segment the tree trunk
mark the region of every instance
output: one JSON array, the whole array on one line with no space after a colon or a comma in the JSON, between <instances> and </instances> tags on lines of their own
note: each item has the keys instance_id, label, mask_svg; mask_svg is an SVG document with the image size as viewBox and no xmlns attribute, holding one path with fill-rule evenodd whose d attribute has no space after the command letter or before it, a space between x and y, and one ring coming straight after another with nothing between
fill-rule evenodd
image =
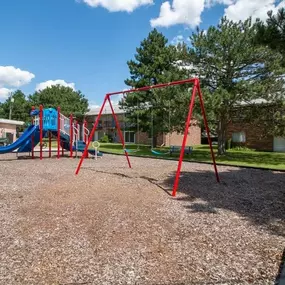
<instances>
[{"instance_id":1,"label":"tree trunk","mask_svg":"<svg viewBox=\"0 0 285 285\"><path fill-rule=\"evenodd\" d=\"M218 126L218 155L222 155L225 154L226 150L226 126L227 128L226 121L222 119L221 119Z\"/></svg>"},{"instance_id":2,"label":"tree trunk","mask_svg":"<svg viewBox=\"0 0 285 285\"><path fill-rule=\"evenodd\" d=\"M152 139L152 146L153 148L157 147L157 135L154 135Z\"/></svg>"}]
</instances>

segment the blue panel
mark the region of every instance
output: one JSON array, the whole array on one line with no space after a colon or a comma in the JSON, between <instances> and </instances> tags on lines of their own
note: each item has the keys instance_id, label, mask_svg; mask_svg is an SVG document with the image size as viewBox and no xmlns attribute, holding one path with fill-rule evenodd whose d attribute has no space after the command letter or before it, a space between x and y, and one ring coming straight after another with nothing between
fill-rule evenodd
<instances>
[{"instance_id":1,"label":"blue panel","mask_svg":"<svg viewBox=\"0 0 285 285\"><path fill-rule=\"evenodd\" d=\"M39 115L39 110L37 109L36 110L32 110L30 113L30 116L35 116Z\"/></svg>"},{"instance_id":2,"label":"blue panel","mask_svg":"<svg viewBox=\"0 0 285 285\"><path fill-rule=\"evenodd\" d=\"M0 148L0 154L8 153L13 151L15 150L26 143L26 141L30 140L31 136L35 133L36 130L38 130L38 126L31 125L26 129L20 138L13 143L7 146L3 147Z\"/></svg>"},{"instance_id":3,"label":"blue panel","mask_svg":"<svg viewBox=\"0 0 285 285\"><path fill-rule=\"evenodd\" d=\"M57 129L58 114L57 110L52 108L48 108L43 110L43 129L45 130L56 131Z\"/></svg>"}]
</instances>

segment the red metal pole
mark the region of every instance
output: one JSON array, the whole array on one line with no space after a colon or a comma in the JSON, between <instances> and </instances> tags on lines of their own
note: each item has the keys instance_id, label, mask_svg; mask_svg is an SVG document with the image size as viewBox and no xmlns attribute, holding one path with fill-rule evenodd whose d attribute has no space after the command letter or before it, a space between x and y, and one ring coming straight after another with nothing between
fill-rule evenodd
<instances>
[{"instance_id":1,"label":"red metal pole","mask_svg":"<svg viewBox=\"0 0 285 285\"><path fill-rule=\"evenodd\" d=\"M219 184L220 180L217 168L215 157L212 145L212 142L210 137L210 133L207 120L206 115L204 104L204 103L200 86L199 81L198 82L198 93L200 101L201 108L204 121L205 127L207 132L208 142L210 147L211 153L212 158L215 172L217 182L218 182Z\"/></svg>"},{"instance_id":2,"label":"red metal pole","mask_svg":"<svg viewBox=\"0 0 285 285\"><path fill-rule=\"evenodd\" d=\"M80 133L78 121L76 119L75 127L76 125L76 131L77 139L78 141L77 142L80 140ZM86 158L88 157L88 153L87 151ZM77 152L78 150L77 146L76 144Z\"/></svg>"},{"instance_id":3,"label":"red metal pole","mask_svg":"<svg viewBox=\"0 0 285 285\"><path fill-rule=\"evenodd\" d=\"M49 131L48 135L49 133L49 158L51 158L51 147L52 135L50 131Z\"/></svg>"},{"instance_id":4,"label":"red metal pole","mask_svg":"<svg viewBox=\"0 0 285 285\"><path fill-rule=\"evenodd\" d=\"M61 145L62 157L64 157L64 143L62 139L61 141ZM64 127L64 123L65 123L63 120L63 125Z\"/></svg>"},{"instance_id":5,"label":"red metal pole","mask_svg":"<svg viewBox=\"0 0 285 285\"><path fill-rule=\"evenodd\" d=\"M83 126L84 136L84 141L86 144L87 140L87 135L85 131L86 128L87 130L87 122L85 118Z\"/></svg>"},{"instance_id":6,"label":"red metal pole","mask_svg":"<svg viewBox=\"0 0 285 285\"><path fill-rule=\"evenodd\" d=\"M64 155L64 147L63 146L64 142L62 140L61 144L62 152L62 158Z\"/></svg>"},{"instance_id":7,"label":"red metal pole","mask_svg":"<svg viewBox=\"0 0 285 285\"><path fill-rule=\"evenodd\" d=\"M74 115L70 114L70 157L73 157L73 116Z\"/></svg>"},{"instance_id":8,"label":"red metal pole","mask_svg":"<svg viewBox=\"0 0 285 285\"><path fill-rule=\"evenodd\" d=\"M62 157L64 157L64 142L62 139L61 144ZM63 120L63 126L65 122Z\"/></svg>"},{"instance_id":9,"label":"red metal pole","mask_svg":"<svg viewBox=\"0 0 285 285\"><path fill-rule=\"evenodd\" d=\"M85 126L87 126L87 123L85 119L82 126L82 128L84 133L83 136L83 140L85 143L86 145L86 137L85 130ZM79 138L80 136L80 132L78 122L77 123L77 127L79 134ZM89 156L89 152L87 152L86 158L90 157Z\"/></svg>"},{"instance_id":10,"label":"red metal pole","mask_svg":"<svg viewBox=\"0 0 285 285\"><path fill-rule=\"evenodd\" d=\"M57 157L59 160L60 156L60 123L61 125L60 116L60 107L57 108L58 114L58 124L57 139Z\"/></svg>"},{"instance_id":11,"label":"red metal pole","mask_svg":"<svg viewBox=\"0 0 285 285\"><path fill-rule=\"evenodd\" d=\"M107 95L111 96L113 95L124 94L141 91L146 91L150 89L160 88L170 86L179 85L189 83L194 83L199 79L197 78L191 78L189 79L183 80L170 82L168 83L157 84L152 86L147 86L139 88L126 90L116 92L108 93Z\"/></svg>"},{"instance_id":12,"label":"red metal pole","mask_svg":"<svg viewBox=\"0 0 285 285\"><path fill-rule=\"evenodd\" d=\"M40 160L44 159L43 158L43 107L44 106L40 105L40 112L39 116L40 114L39 120L40 118Z\"/></svg>"},{"instance_id":13,"label":"red metal pole","mask_svg":"<svg viewBox=\"0 0 285 285\"><path fill-rule=\"evenodd\" d=\"M31 141L31 145L32 159L34 159L34 135L32 135ZM32 125L34 125L34 118L32 115ZM34 105L33 107L32 105L32 111L36 110L35 109Z\"/></svg>"},{"instance_id":14,"label":"red metal pole","mask_svg":"<svg viewBox=\"0 0 285 285\"><path fill-rule=\"evenodd\" d=\"M185 124L185 128L184 135L182 143L182 147L181 149L179 161L176 174L175 180L172 193L172 196L176 197L176 194L179 182L180 175L182 164L183 159L184 155L184 150L186 145L187 137L189 133L189 129L192 115L194 107L196 92L197 92L197 88L198 80L195 80L193 89L192 96L190 102L188 115Z\"/></svg>"},{"instance_id":15,"label":"red metal pole","mask_svg":"<svg viewBox=\"0 0 285 285\"><path fill-rule=\"evenodd\" d=\"M75 173L77 175L79 172L82 165L84 159L87 155L89 146L93 138L97 127L99 123L100 118L107 100L107 96L108 98L107 94L105 97L99 113L97 118L94 124L91 132L89 136L88 141L86 145L82 156L81 157L81 158Z\"/></svg>"},{"instance_id":16,"label":"red metal pole","mask_svg":"<svg viewBox=\"0 0 285 285\"><path fill-rule=\"evenodd\" d=\"M125 143L123 135L121 131L119 121L118 123L117 117L115 113L109 96L108 95L108 99L112 113L113 117L115 121L118 132L121 142L122 143L125 155L126 156L129 167L130 169L131 167L131 165L128 154L125 148Z\"/></svg>"}]
</instances>

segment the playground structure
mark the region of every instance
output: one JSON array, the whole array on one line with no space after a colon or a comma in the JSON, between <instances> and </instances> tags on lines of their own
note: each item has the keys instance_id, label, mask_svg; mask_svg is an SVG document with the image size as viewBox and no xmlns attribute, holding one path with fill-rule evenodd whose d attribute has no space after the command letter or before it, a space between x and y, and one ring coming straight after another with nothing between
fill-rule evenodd
<instances>
[{"instance_id":1,"label":"playground structure","mask_svg":"<svg viewBox=\"0 0 285 285\"><path fill-rule=\"evenodd\" d=\"M189 105L189 109L187 117L185 121L185 127L183 139L176 174L172 192L172 196L176 197L176 194L178 187L182 163L185 152L186 143L193 112L195 100L197 93L199 98L201 110L203 117L204 123L206 130L209 144L216 177L217 182L220 182L219 176L217 168L211 140L210 133L207 120L206 115L202 93L200 87L200 83L198 78L191 78L189 79L183 80L166 83L147 86L140 88L132 89L109 93L106 94L99 113L91 131L89 135L88 141L86 142L84 151L77 168L75 173L78 174L82 165L83 161L88 155L88 149L94 135L97 127L105 105L108 100L112 113L112 115L115 121L116 126L123 148L128 164L129 168L131 168L131 165L127 149L126 148L124 139L117 116L114 111L110 97L115 95L132 93L137 92L145 91L156 88L162 88L171 86L175 86L183 84L188 84L192 83L194 85L193 87L192 94Z\"/></svg>"},{"instance_id":2,"label":"playground structure","mask_svg":"<svg viewBox=\"0 0 285 285\"><path fill-rule=\"evenodd\" d=\"M18 140L13 143L3 147L0 147L0 154L12 152L21 153L31 153L32 158L34 158L35 146L39 145L40 149L39 150L41 161L43 158L44 137L48 137L48 149L49 157L51 157L52 149L52 138L55 137L57 142L57 157L59 160L61 153L64 157L64 151L69 151L69 157L78 156L78 152L83 152L85 148L87 139L89 132L86 121L85 120L82 126L82 130L78 122L74 122L72 113L69 118L63 115L60 111L60 107L56 109L52 108L48 108L44 109L42 105L41 104L38 110L33 107L30 114L32 118L32 123L24 132ZM93 148L88 150L88 152L96 157L98 156L102 157L102 153L98 150L100 145L96 144ZM80 139L82 135L83 140Z\"/></svg>"}]
</instances>

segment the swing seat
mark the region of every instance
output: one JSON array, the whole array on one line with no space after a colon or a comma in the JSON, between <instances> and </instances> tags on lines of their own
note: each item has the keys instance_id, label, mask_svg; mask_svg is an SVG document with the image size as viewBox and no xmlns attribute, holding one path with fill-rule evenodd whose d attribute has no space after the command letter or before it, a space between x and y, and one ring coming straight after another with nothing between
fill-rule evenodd
<instances>
[{"instance_id":1,"label":"swing seat","mask_svg":"<svg viewBox=\"0 0 285 285\"><path fill-rule=\"evenodd\" d=\"M172 145L170 148L170 154L177 153L175 152L180 152L182 148L182 146L176 146ZM192 153L193 149L193 147L189 146L188 146L184 148L184 153L188 155L190 155Z\"/></svg>"},{"instance_id":2,"label":"swing seat","mask_svg":"<svg viewBox=\"0 0 285 285\"><path fill-rule=\"evenodd\" d=\"M166 152L159 152L152 149L151 148L151 152L156 155L163 155L170 154L170 151Z\"/></svg>"},{"instance_id":3,"label":"swing seat","mask_svg":"<svg viewBox=\"0 0 285 285\"><path fill-rule=\"evenodd\" d=\"M124 151L126 151L128 153L134 153L140 151L140 149L126 149L125 147Z\"/></svg>"}]
</instances>

